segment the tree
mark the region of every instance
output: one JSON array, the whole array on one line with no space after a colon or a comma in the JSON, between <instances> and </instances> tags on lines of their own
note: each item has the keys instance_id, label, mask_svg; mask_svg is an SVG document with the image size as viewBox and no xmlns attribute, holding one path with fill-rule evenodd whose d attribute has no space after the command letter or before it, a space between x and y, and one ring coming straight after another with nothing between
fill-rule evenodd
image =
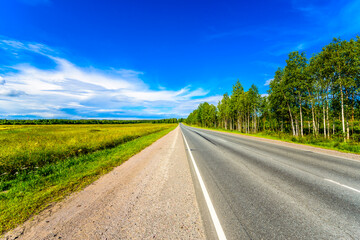
<instances>
[{"instance_id":1,"label":"tree","mask_svg":"<svg viewBox=\"0 0 360 240\"><path fill-rule=\"evenodd\" d=\"M260 104L260 95L258 92L258 88L253 84L249 90L248 93L248 98L250 103L250 107L252 110L253 111L252 116L252 120L253 124L252 129L253 127L253 132L256 133L257 131L257 111Z\"/></svg>"},{"instance_id":2,"label":"tree","mask_svg":"<svg viewBox=\"0 0 360 240\"><path fill-rule=\"evenodd\" d=\"M233 103L234 108L232 109L235 111L235 115L237 122L237 129L238 131L242 131L242 124L243 106L243 101L244 89L238 79L237 81L233 87L232 96L231 94L231 99Z\"/></svg>"},{"instance_id":3,"label":"tree","mask_svg":"<svg viewBox=\"0 0 360 240\"><path fill-rule=\"evenodd\" d=\"M307 134L317 137L332 138L341 137L342 141L356 140L360 142L360 129L353 126L360 118L360 98L359 94L360 84L360 37L346 41L336 38L322 49L322 51L312 56L308 62L305 53L296 51L289 53L285 68L278 68L273 79L269 85L268 96L261 97L256 86L252 85L246 92L240 82L236 80L230 95L224 94L216 107L210 104L201 105L197 110L189 115L189 121L197 116L198 124L214 125L214 117L216 126L248 133L269 130L303 137ZM332 132L329 126L332 122Z\"/></svg>"}]
</instances>

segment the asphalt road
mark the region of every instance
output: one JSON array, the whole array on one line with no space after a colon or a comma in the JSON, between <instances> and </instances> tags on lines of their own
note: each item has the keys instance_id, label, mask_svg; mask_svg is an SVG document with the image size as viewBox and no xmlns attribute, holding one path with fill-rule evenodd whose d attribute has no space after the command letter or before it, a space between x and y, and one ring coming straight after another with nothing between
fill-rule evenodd
<instances>
[{"instance_id":1,"label":"asphalt road","mask_svg":"<svg viewBox=\"0 0 360 240\"><path fill-rule=\"evenodd\" d=\"M360 239L360 162L356 161L283 146L279 145L227 134L194 128L181 125L182 131L205 185L224 233L227 239ZM217 239L217 232L215 227L195 171L193 166L192 171L195 184L195 188L208 239Z\"/></svg>"}]
</instances>

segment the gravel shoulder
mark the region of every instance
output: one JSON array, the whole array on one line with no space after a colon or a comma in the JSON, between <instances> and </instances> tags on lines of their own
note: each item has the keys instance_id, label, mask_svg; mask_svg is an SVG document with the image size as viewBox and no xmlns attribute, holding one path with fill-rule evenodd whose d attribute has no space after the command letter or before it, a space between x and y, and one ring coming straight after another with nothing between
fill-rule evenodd
<instances>
[{"instance_id":1,"label":"gravel shoulder","mask_svg":"<svg viewBox=\"0 0 360 240\"><path fill-rule=\"evenodd\" d=\"M3 236L3 239L205 239L204 229L196 199L194 187L184 145L179 126L176 129L136 155L80 192L73 194L63 201L55 204L17 228Z\"/></svg>"}]
</instances>

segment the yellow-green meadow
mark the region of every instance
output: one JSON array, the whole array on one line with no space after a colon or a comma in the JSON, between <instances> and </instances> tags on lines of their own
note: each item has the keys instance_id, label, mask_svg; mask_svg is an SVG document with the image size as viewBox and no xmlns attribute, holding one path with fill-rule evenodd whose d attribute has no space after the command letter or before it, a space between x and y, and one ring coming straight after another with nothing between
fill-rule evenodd
<instances>
[{"instance_id":1,"label":"yellow-green meadow","mask_svg":"<svg viewBox=\"0 0 360 240\"><path fill-rule=\"evenodd\" d=\"M0 126L0 151L1 165L0 188L0 234L13 228L22 223L45 208L53 202L59 201L72 192L83 188L104 174L108 172L175 128L177 124L147 124L80 125Z\"/></svg>"},{"instance_id":2,"label":"yellow-green meadow","mask_svg":"<svg viewBox=\"0 0 360 240\"><path fill-rule=\"evenodd\" d=\"M102 149L110 148L145 135L168 128L170 126L166 124L108 124L106 125L40 125L0 126L0 175L14 174L22 170L37 168L49 163L59 161L59 160L92 152Z\"/></svg>"}]
</instances>

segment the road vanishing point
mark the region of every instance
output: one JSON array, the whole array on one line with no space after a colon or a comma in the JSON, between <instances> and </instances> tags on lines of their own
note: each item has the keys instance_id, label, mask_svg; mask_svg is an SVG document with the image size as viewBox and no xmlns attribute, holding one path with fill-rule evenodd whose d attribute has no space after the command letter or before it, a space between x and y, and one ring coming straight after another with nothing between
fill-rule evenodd
<instances>
[{"instance_id":1,"label":"road vanishing point","mask_svg":"<svg viewBox=\"0 0 360 240\"><path fill-rule=\"evenodd\" d=\"M249 239L360 239L360 165L359 156L306 146L228 133L224 133L191 127L181 124L177 128L82 190L72 194L64 200L54 204L3 236L5 240L24 239L39 240L64 239Z\"/></svg>"}]
</instances>

